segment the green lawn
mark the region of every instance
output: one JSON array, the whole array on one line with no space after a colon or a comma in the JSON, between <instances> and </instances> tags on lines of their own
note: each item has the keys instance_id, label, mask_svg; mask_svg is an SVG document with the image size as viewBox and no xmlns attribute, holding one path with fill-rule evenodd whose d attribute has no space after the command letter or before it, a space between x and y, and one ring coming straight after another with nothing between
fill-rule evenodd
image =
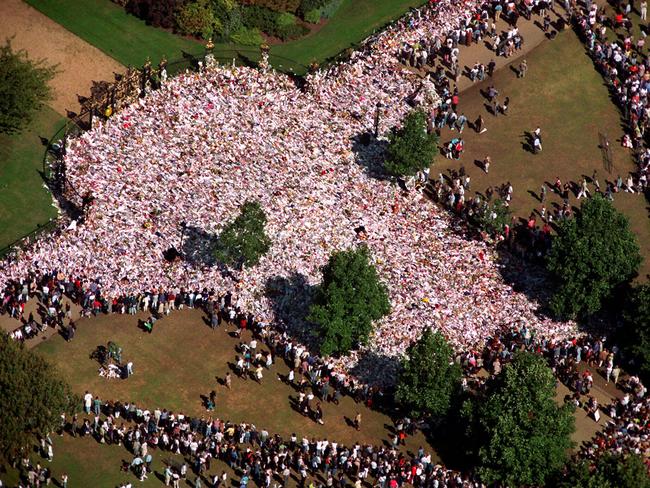
<instances>
[{"instance_id":1,"label":"green lawn","mask_svg":"<svg viewBox=\"0 0 650 488\"><path fill-rule=\"evenodd\" d=\"M109 0L25 0L31 5L67 29L98 48L124 65L141 66L148 55L155 63L164 55L170 60L180 59L182 50L197 55L204 51L200 43L151 26L131 15ZM359 42L373 32L392 20L399 17L411 7L422 5L425 0L345 0L336 14L323 28L304 38L285 44L272 47L272 54L286 58L305 66L314 61L320 62ZM257 47L239 47L229 44L216 44L215 55L224 61L230 59L236 50L255 51ZM282 63L284 68L291 64L278 58L273 62L279 67ZM292 66L295 71L300 69Z\"/></svg>"},{"instance_id":2,"label":"green lawn","mask_svg":"<svg viewBox=\"0 0 650 488\"><path fill-rule=\"evenodd\" d=\"M38 137L49 138L66 122L60 115L48 107L44 107L35 117L34 121L23 133L11 136L0 135L0 249L56 216L56 210L52 205L52 199L48 190L44 188L41 175L44 147Z\"/></svg>"},{"instance_id":3,"label":"green lawn","mask_svg":"<svg viewBox=\"0 0 650 488\"><path fill-rule=\"evenodd\" d=\"M74 340L68 344L59 336L53 337L35 348L49 360L55 363L76 392L82 394L87 390L103 399L119 399L123 401L132 401L152 409L158 406L193 415L207 415L201 398L214 389L217 393L217 408L213 414L223 419L252 422L258 427L287 437L292 433L329 437L343 443L368 442L379 444L390 437L388 428L393 424L389 417L354 403L350 397L344 397L338 406L331 403L323 405L325 425L319 425L292 409L292 399L297 397L297 392L290 386L279 380L278 374L285 376L289 368L279 359L271 370L265 370L261 385L251 379L246 381L233 376L233 387L230 391L218 382L229 370L229 363L235 363L235 347L239 341L229 336L223 328L213 331L206 326L199 310L177 312L158 322L152 334L143 333L137 326L139 316L115 315L81 320ZM135 374L127 380L108 380L98 376L98 363L88 357L98 345L113 341L124 348L123 359L133 361ZM345 417L352 419L358 410L363 414L362 430L358 432L346 425ZM424 443L423 436L417 435L408 447L415 450ZM251 340L246 332L243 339Z\"/></svg>"},{"instance_id":4,"label":"green lawn","mask_svg":"<svg viewBox=\"0 0 650 488\"><path fill-rule=\"evenodd\" d=\"M308 65L315 61L319 63L336 55L347 48L352 47L388 23L404 14L409 8L423 5L426 0L344 0L341 6L330 21L319 30L311 35L301 39L272 47L271 53L297 61L304 65Z\"/></svg>"},{"instance_id":5,"label":"green lawn","mask_svg":"<svg viewBox=\"0 0 650 488\"><path fill-rule=\"evenodd\" d=\"M203 52L203 46L198 42L180 37L164 30L149 26L134 16L127 14L125 10L109 0L26 0L28 4L37 9L70 31L98 48L124 65L141 66L148 56L156 64L164 55L170 60L181 59L181 51L197 54Z\"/></svg>"},{"instance_id":6,"label":"green lawn","mask_svg":"<svg viewBox=\"0 0 650 488\"><path fill-rule=\"evenodd\" d=\"M595 70L582 45L573 32L568 31L559 35L555 41L547 41L527 55L529 70L525 79L518 79L509 67L497 71L492 79L476 85L461 94L459 109L472 121L481 113L488 131L479 135L468 128L462 133L467 148L459 163L439 156L433 166L433 175L463 166L471 177L472 191L483 192L489 186L496 186L510 181L515 189L511 207L515 215L526 218L543 205L536 199L544 182L554 182L557 175L563 181L582 182L582 175L590 177L595 169L604 192L606 180L613 181L620 174L624 178L635 166L630 152L621 147L620 141L623 134L619 111L610 99L602 78ZM623 193L615 195L614 205L629 218L645 259L640 271L641 279L650 272L650 223L647 200L638 194ZM500 102L506 96L510 97L509 116L492 117L483 105L486 101L480 93L492 83L500 91ZM531 132L538 126L542 128L543 151L536 156L523 148L525 131ZM613 156L613 168L611 174L605 170L599 145L598 133L603 133L608 137ZM487 176L475 162L483 160L487 154L491 157L492 163ZM562 201L556 196L550 194L545 204L549 212ZM457 132L444 131L440 142L446 142L457 136ZM581 203L572 196L569 202L577 207Z\"/></svg>"}]
</instances>

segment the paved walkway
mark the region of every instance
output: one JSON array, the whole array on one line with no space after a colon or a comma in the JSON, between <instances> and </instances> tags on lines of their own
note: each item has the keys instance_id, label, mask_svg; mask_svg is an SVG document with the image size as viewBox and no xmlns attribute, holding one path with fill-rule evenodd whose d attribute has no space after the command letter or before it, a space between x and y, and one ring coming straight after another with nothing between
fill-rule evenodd
<instances>
[{"instance_id":1,"label":"paved walkway","mask_svg":"<svg viewBox=\"0 0 650 488\"><path fill-rule=\"evenodd\" d=\"M77 112L79 108L77 94L88 95L93 81L113 81L115 72L124 72L124 67L115 60L70 32L49 18L20 0L0 0L0 42L12 37L12 44L15 49L24 49L31 59L45 59L50 64L58 64L59 72L51 82L54 92L54 98L49 105L60 114L65 115L67 110Z\"/></svg>"}]
</instances>

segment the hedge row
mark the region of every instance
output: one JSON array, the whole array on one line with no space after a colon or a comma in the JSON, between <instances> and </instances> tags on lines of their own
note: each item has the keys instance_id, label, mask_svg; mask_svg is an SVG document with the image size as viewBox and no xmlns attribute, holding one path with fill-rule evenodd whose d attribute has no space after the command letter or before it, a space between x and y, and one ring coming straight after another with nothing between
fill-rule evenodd
<instances>
[{"instance_id":1,"label":"hedge row","mask_svg":"<svg viewBox=\"0 0 650 488\"><path fill-rule=\"evenodd\" d=\"M300 0L239 0L239 3L243 5L255 5L268 8L275 11L280 12L285 12L296 13L297 10L300 4Z\"/></svg>"},{"instance_id":2,"label":"hedge row","mask_svg":"<svg viewBox=\"0 0 650 488\"><path fill-rule=\"evenodd\" d=\"M325 0L138 0L112 0L121 5L131 14L156 27L171 29L182 34L197 36L206 39L210 37L251 45L263 41L261 32L276 37L284 41L297 38L306 34L309 30L299 22L294 12L303 11L304 8L323 9L330 4ZM312 14L312 21L318 15L317 23L323 15L319 9ZM329 0L336 2L341 0Z\"/></svg>"},{"instance_id":3,"label":"hedge row","mask_svg":"<svg viewBox=\"0 0 650 488\"><path fill-rule=\"evenodd\" d=\"M304 26L297 23L297 18L292 14L287 12L281 13L262 6L253 5L251 6L246 6L242 8L242 20L244 25L250 28L256 28L269 35L285 40L297 38L307 33L308 29Z\"/></svg>"}]
</instances>

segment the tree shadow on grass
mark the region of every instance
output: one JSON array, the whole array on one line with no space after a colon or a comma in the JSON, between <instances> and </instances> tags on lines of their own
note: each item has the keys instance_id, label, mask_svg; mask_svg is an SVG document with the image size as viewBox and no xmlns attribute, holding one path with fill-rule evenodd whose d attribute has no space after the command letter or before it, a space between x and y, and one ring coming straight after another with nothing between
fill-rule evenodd
<instances>
[{"instance_id":1,"label":"tree shadow on grass","mask_svg":"<svg viewBox=\"0 0 650 488\"><path fill-rule=\"evenodd\" d=\"M313 299L316 287L309 284L305 276L294 271L289 277L279 276L268 279L265 288L265 294L270 301L276 318L288 334L307 346L313 352L317 351L318 341L307 320L309 309Z\"/></svg>"}]
</instances>

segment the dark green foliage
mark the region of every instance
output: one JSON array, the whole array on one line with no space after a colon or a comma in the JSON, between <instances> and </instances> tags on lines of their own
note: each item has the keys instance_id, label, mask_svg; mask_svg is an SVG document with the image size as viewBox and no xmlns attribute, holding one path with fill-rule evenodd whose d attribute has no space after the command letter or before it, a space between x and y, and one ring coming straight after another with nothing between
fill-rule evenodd
<instances>
[{"instance_id":1,"label":"dark green foliage","mask_svg":"<svg viewBox=\"0 0 650 488\"><path fill-rule=\"evenodd\" d=\"M309 31L304 25L300 24L295 24L291 25L286 25L278 26L276 30L275 35L279 38L284 41L301 37L309 32Z\"/></svg>"},{"instance_id":2,"label":"dark green foliage","mask_svg":"<svg viewBox=\"0 0 650 488\"><path fill-rule=\"evenodd\" d=\"M42 107L43 103L52 99L52 91L48 84L56 73L56 67L46 66L44 60L33 61L28 58L25 51L14 51L8 38L5 44L0 47L0 133L12 134L19 132L27 126L33 118L35 112Z\"/></svg>"},{"instance_id":3,"label":"dark green foliage","mask_svg":"<svg viewBox=\"0 0 650 488\"><path fill-rule=\"evenodd\" d=\"M22 344L15 342L5 332L0 332L0 412L0 456L10 460L19 455L20 450L33 444L38 436L48 435L60 425L60 416L62 412L71 413L81 404L80 399L72 394L69 387L56 373L53 366L48 363L40 356L24 348Z\"/></svg>"},{"instance_id":4,"label":"dark green foliage","mask_svg":"<svg viewBox=\"0 0 650 488\"><path fill-rule=\"evenodd\" d=\"M410 176L430 166L438 150L437 145L438 139L435 133L427 134L427 115L422 110L413 110L405 118L403 126L398 130L391 133L389 137L390 143L385 163L385 168L388 173L394 176Z\"/></svg>"},{"instance_id":5,"label":"dark green foliage","mask_svg":"<svg viewBox=\"0 0 650 488\"><path fill-rule=\"evenodd\" d=\"M555 379L552 372L542 357L528 352L518 352L511 363L505 366L500 374L487 382L485 394L475 399L465 416L474 423L469 432L468 445L477 446L478 472L482 480L488 484L500 483L508 486L541 485L565 464L568 449L573 445L569 437L574 430L574 419L570 405L558 406L555 401Z\"/></svg>"},{"instance_id":6,"label":"dark green foliage","mask_svg":"<svg viewBox=\"0 0 650 488\"><path fill-rule=\"evenodd\" d=\"M316 9L319 9L324 6L327 2L327 0L301 0L297 11L300 16L304 18L306 13Z\"/></svg>"},{"instance_id":7,"label":"dark green foliage","mask_svg":"<svg viewBox=\"0 0 650 488\"><path fill-rule=\"evenodd\" d=\"M250 28L257 28L270 35L274 35L277 28L277 22L280 14L279 13L268 8L256 5L251 6L242 7L242 20L244 25Z\"/></svg>"},{"instance_id":8,"label":"dark green foliage","mask_svg":"<svg viewBox=\"0 0 650 488\"><path fill-rule=\"evenodd\" d=\"M326 355L345 353L361 344L365 344L372 330L372 322L381 318L390 312L390 304L387 289L380 281L376 269L370 262L370 252L363 246L355 250L336 252L331 255L328 264L322 268L323 281L316 291L314 301L311 306L308 320L317 325L321 354Z\"/></svg>"},{"instance_id":9,"label":"dark green foliage","mask_svg":"<svg viewBox=\"0 0 650 488\"><path fill-rule=\"evenodd\" d=\"M219 236L214 251L215 257L221 262L233 267L250 266L256 265L264 254L270 249L271 241L265 232L266 216L259 203L248 201L241 208L241 213L231 223L227 224Z\"/></svg>"},{"instance_id":10,"label":"dark green foliage","mask_svg":"<svg viewBox=\"0 0 650 488\"><path fill-rule=\"evenodd\" d=\"M624 318L625 326L622 331L621 338L622 344L634 360L635 367L643 377L644 381L650 381L650 285L646 284L637 287L630 292L624 311Z\"/></svg>"},{"instance_id":11,"label":"dark green foliage","mask_svg":"<svg viewBox=\"0 0 650 488\"><path fill-rule=\"evenodd\" d=\"M301 24L296 24L294 19L294 23L287 23L288 16L277 12L268 8L255 5L251 6L247 6L242 8L242 18L244 25L250 28L256 28L269 35L285 40L297 38L307 33L308 29Z\"/></svg>"},{"instance_id":12,"label":"dark green foliage","mask_svg":"<svg viewBox=\"0 0 650 488\"><path fill-rule=\"evenodd\" d=\"M176 17L176 21L179 31L184 34L189 35L200 36L206 40L212 37L215 31L220 31L220 24L219 20L215 18L213 10L209 0L197 0L189 3L177 11Z\"/></svg>"},{"instance_id":13,"label":"dark green foliage","mask_svg":"<svg viewBox=\"0 0 650 488\"><path fill-rule=\"evenodd\" d=\"M241 5L257 5L268 8L277 12L288 12L295 13L297 10L301 0L240 0Z\"/></svg>"},{"instance_id":14,"label":"dark green foliage","mask_svg":"<svg viewBox=\"0 0 650 488\"><path fill-rule=\"evenodd\" d=\"M395 399L407 415L417 418L429 416L438 417L446 416L450 407L452 398L458 391L461 374L460 368L453 360L453 350L439 331L434 332L428 327L418 341L410 346L402 363L400 373L398 377Z\"/></svg>"},{"instance_id":15,"label":"dark green foliage","mask_svg":"<svg viewBox=\"0 0 650 488\"><path fill-rule=\"evenodd\" d=\"M642 459L637 455L629 455L625 456L610 454L606 454L595 463L588 460L568 463L566 474L559 480L548 485L560 488L650 488L650 478Z\"/></svg>"},{"instance_id":16,"label":"dark green foliage","mask_svg":"<svg viewBox=\"0 0 650 488\"><path fill-rule=\"evenodd\" d=\"M135 16L156 27L171 28L175 28L176 24L176 13L186 4L188 0L129 0L125 6L127 12Z\"/></svg>"},{"instance_id":17,"label":"dark green foliage","mask_svg":"<svg viewBox=\"0 0 650 488\"><path fill-rule=\"evenodd\" d=\"M509 207L500 199L496 199L492 204L485 202L470 216L470 221L479 229L493 236L503 232L506 225L510 223L511 215Z\"/></svg>"},{"instance_id":18,"label":"dark green foliage","mask_svg":"<svg viewBox=\"0 0 650 488\"><path fill-rule=\"evenodd\" d=\"M599 195L584 201L575 218L561 221L547 261L547 268L553 275L557 284L551 303L551 308L554 313L563 318L574 318L593 314L601 308L603 301L609 298L617 287L630 281L636 274L642 260L635 236L630 229L627 218L616 210L609 201Z\"/></svg>"}]
</instances>

